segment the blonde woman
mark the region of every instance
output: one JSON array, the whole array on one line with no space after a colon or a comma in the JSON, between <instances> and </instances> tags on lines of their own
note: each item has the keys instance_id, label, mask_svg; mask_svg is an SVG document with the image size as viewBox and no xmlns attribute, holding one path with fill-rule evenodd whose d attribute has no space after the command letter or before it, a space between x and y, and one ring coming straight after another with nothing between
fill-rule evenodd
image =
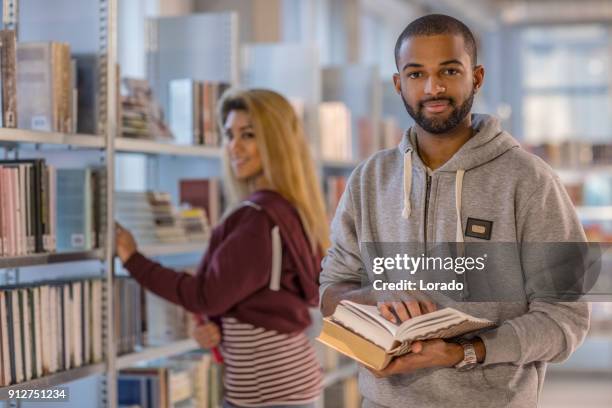
<instances>
[{"instance_id":1,"label":"blonde woman","mask_svg":"<svg viewBox=\"0 0 612 408\"><path fill-rule=\"evenodd\" d=\"M323 201L314 167L300 122L288 101L277 93L265 90L229 90L220 101L219 119L224 133L225 182L232 209L213 232L208 250L195 277L166 268L140 255L131 234L119 226L117 234L117 252L129 273L146 288L194 313L206 315L221 323L221 334L212 322L197 330L200 343L213 347L220 338L225 365L225 407L312 407L321 390L321 372L312 347L304 332L311 322L308 308L318 304L318 276L321 258L328 246L328 231Z\"/></svg>"}]
</instances>

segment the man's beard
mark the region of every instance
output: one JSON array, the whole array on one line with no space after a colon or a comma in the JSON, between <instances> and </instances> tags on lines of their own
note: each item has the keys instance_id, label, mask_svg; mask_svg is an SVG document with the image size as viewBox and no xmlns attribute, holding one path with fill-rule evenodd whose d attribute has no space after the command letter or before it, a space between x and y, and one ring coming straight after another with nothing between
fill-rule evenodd
<instances>
[{"instance_id":1,"label":"man's beard","mask_svg":"<svg viewBox=\"0 0 612 408\"><path fill-rule=\"evenodd\" d=\"M444 134L454 129L458 124L464 120L466 116L470 113L473 103L475 93L472 89L470 96L457 109L455 99L447 97L432 98L419 102L417 112L407 103L402 93L401 96L402 100L408 113L421 128L430 133L435 134ZM452 109L450 116L445 120L433 118L427 118L424 113L424 102L435 101L437 100L448 101Z\"/></svg>"}]
</instances>

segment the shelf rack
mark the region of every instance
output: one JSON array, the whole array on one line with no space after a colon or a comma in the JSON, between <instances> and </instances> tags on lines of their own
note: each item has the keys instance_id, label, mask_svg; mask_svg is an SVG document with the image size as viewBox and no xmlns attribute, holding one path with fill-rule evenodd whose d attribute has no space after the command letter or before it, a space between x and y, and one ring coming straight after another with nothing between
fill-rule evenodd
<instances>
[{"instance_id":1,"label":"shelf rack","mask_svg":"<svg viewBox=\"0 0 612 408\"><path fill-rule=\"evenodd\" d=\"M104 250L98 249L85 251L71 252L45 253L27 255L10 257L0 257L0 269L7 268L12 268L50 264L90 260L104 260Z\"/></svg>"},{"instance_id":2,"label":"shelf rack","mask_svg":"<svg viewBox=\"0 0 612 408\"><path fill-rule=\"evenodd\" d=\"M167 345L147 347L142 350L124 355L118 357L116 363L116 369L119 370L129 367L142 362L165 358L195 350L200 348L194 339L186 339L171 343Z\"/></svg>"},{"instance_id":3,"label":"shelf rack","mask_svg":"<svg viewBox=\"0 0 612 408\"><path fill-rule=\"evenodd\" d=\"M329 160L325 159L327 160L322 160L322 166L325 168L332 169L347 170L351 170L355 168L360 162L353 160Z\"/></svg>"},{"instance_id":4,"label":"shelf rack","mask_svg":"<svg viewBox=\"0 0 612 408\"><path fill-rule=\"evenodd\" d=\"M60 145L77 148L96 149L103 149L105 146L105 137L97 135L73 134L54 132L48 132L22 129L4 128L0 128L0 146L9 147L13 147L32 144L37 145Z\"/></svg>"},{"instance_id":5,"label":"shelf rack","mask_svg":"<svg viewBox=\"0 0 612 408\"><path fill-rule=\"evenodd\" d=\"M115 151L125 153L142 153L156 155L162 154L163 155L188 156L208 158L217 159L221 159L221 148L217 147L211 147L191 145L180 145L171 143L167 143L149 140L122 138L115 138Z\"/></svg>"}]
</instances>

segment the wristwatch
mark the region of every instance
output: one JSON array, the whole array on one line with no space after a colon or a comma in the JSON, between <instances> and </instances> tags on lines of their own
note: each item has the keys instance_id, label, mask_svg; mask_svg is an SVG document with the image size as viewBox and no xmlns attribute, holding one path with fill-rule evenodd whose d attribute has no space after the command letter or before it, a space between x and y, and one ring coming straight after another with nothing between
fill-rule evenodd
<instances>
[{"instance_id":1,"label":"wristwatch","mask_svg":"<svg viewBox=\"0 0 612 408\"><path fill-rule=\"evenodd\" d=\"M458 371L467 371L474 368L478 364L477 359L476 353L472 342L468 340L463 339L459 339L455 341L462 346L464 351L464 356L463 360L458 363L454 366Z\"/></svg>"}]
</instances>

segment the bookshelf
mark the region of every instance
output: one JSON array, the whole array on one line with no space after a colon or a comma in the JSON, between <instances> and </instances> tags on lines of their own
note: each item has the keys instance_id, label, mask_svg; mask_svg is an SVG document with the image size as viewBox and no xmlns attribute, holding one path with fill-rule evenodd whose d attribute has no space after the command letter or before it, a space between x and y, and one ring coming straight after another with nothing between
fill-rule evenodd
<instances>
[{"instance_id":1,"label":"bookshelf","mask_svg":"<svg viewBox=\"0 0 612 408\"><path fill-rule=\"evenodd\" d=\"M69 41L75 51L92 53L98 56L100 63L98 83L98 135L0 128L0 149L43 157L60 148L69 151L71 167L81 165L82 150L95 151L107 172L106 247L88 251L38 254L25 256L0 258L0 274L7 270L57 264L70 270L73 262L93 260L87 274L103 277L104 292L103 301L104 317L103 344L106 359L102 362L56 373L0 389L0 400L6 400L9 390L58 386L84 379L100 380L100 396L95 398L99 407L117 407L117 371L132 365L184 353L197 348L197 344L189 339L155 347L147 347L132 353L118 356L115 336L113 284L117 275L113 245L114 241L115 173L117 156L124 154L145 156L149 170L147 188L172 192L175 197L177 179L203 173L214 176L220 175L221 148L184 145L119 137L117 118L117 87L109 84L117 84L117 0L63 0L54 5L39 1L22 8L18 7L18 0L12 0L4 11L11 10L11 17L3 16L5 23L11 20L14 27L25 27L23 40ZM147 49L152 84L163 105L165 100L164 83L171 78L223 81L238 85L240 72L238 62L238 20L234 13L212 13L204 15L158 18L151 21L151 35ZM242 72L247 86L265 86L306 102L305 123L315 155L320 158L316 107L322 100L322 72L315 48L293 45L256 45L244 51L244 67L259 67L256 71L247 69ZM186 244L141 246L140 250L150 257L202 253L207 242L191 242ZM86 17L76 25L94 33L77 39L70 39L72 29L59 32L57 27L44 31L49 22L77 19L83 8L87 9ZM358 164L357 160L338 161L316 159L322 171L347 174ZM346 365L326 374L324 383L326 387L356 375L357 365ZM40 6L50 15L28 15ZM176 43L189 44L176 52L171 49ZM72 3L78 4L72 12L61 15ZM276 75L267 69L268 65L280 70ZM294 69L284 70L282 64L290 63ZM280 63L269 63L270 56ZM295 75L295 81L288 78L289 74ZM368 69L365 75L372 75L372 71Z\"/></svg>"},{"instance_id":2,"label":"bookshelf","mask_svg":"<svg viewBox=\"0 0 612 408\"><path fill-rule=\"evenodd\" d=\"M161 163L159 171L176 156L181 162L208 163L201 169L220 168L221 149L217 147L190 146L118 137L117 108L117 87L109 85L118 83L116 66L117 58L117 0L61 0L57 5L39 1L21 7L17 0L4 3L3 28L19 27L19 41L64 41L70 43L74 52L95 54L99 61L96 91L99 95L97 101L98 135L64 133L8 128L0 128L0 148L8 158L9 151L15 157L37 157L46 158L65 150L56 160L69 167L81 167L88 160L104 167L107 175L106 218L106 247L87 251L48 253L0 258L0 276L17 277L4 281L18 284L21 268L43 267L32 281L45 280L45 267L53 264L65 269L68 277L83 265L72 267L71 263L88 260L86 274L103 278L103 345L105 357L103 362L83 366L0 388L0 400L7 400L9 390L60 386L82 380L95 384L99 395L89 397L88 406L117 407L117 378L119 370L136 364L184 353L199 348L194 340L188 339L154 347L147 347L125 355L117 356L114 317L115 294L113 288L117 272L113 248L114 232L115 169L117 156L121 154L143 155L150 164ZM174 74L167 67L182 61L180 76L223 81L237 84L237 45L238 29L236 16L231 13L214 13L180 18L160 18L152 22L156 29L155 47L149 47L148 51L160 80ZM168 46L174 43L173 35L179 35L184 22L202 33L198 38L207 40L205 44L192 42L192 53L196 52L200 59L194 62L189 53L179 56L167 54ZM190 242L182 244L141 246L140 250L150 257L203 253L208 242ZM75 25L91 32L80 35L73 24L84 10L84 18ZM187 177L195 175L179 165L177 176ZM97 151L95 156L88 154L83 158L82 150ZM75 397L67 406L82 406ZM79 383L71 392L73 397L83 386ZM152 184L157 188L164 188L164 181ZM0 403L0 406L14 406L14 402ZM38 270L22 269L31 275ZM224 58L215 58L221 52ZM50 24L59 21L67 24ZM196 166L195 174L201 175ZM225 41L219 46L222 36ZM191 67L198 71L190 72Z\"/></svg>"}]
</instances>

